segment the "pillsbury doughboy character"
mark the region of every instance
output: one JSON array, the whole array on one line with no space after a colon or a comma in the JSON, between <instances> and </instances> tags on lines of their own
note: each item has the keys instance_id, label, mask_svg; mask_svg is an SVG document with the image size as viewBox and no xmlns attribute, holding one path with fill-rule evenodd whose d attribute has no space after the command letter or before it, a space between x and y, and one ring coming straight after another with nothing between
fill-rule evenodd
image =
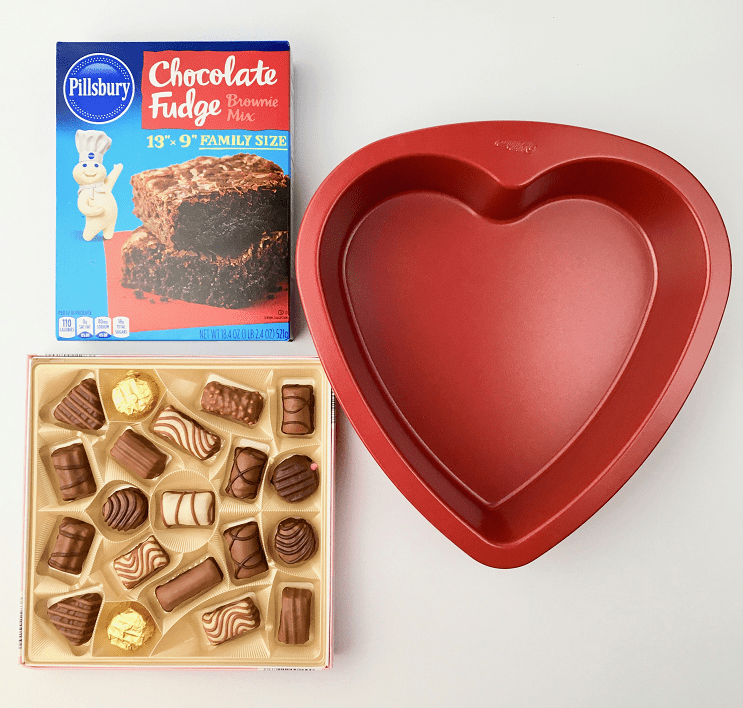
<instances>
[{"instance_id":1,"label":"pillsbury doughboy character","mask_svg":"<svg viewBox=\"0 0 743 708\"><path fill-rule=\"evenodd\" d=\"M115 183L123 168L123 164L115 164L109 176L102 163L104 153L110 148L112 140L105 132L96 130L77 130L75 140L79 155L79 162L73 170L73 177L80 186L78 190L78 209L87 218L82 237L89 242L102 230L104 239L112 238L117 217L117 204L112 192Z\"/></svg>"}]
</instances>

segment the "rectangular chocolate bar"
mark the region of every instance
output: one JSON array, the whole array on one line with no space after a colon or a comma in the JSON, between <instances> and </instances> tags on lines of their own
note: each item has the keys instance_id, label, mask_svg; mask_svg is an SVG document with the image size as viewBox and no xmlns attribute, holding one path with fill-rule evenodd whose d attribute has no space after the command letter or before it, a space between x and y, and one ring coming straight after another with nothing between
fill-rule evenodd
<instances>
[{"instance_id":1,"label":"rectangular chocolate bar","mask_svg":"<svg viewBox=\"0 0 743 708\"><path fill-rule=\"evenodd\" d=\"M267 465L268 456L263 451L249 447L235 449L233 462L224 492L235 498L251 501L256 498L262 475Z\"/></svg>"},{"instance_id":2,"label":"rectangular chocolate bar","mask_svg":"<svg viewBox=\"0 0 743 708\"><path fill-rule=\"evenodd\" d=\"M123 286L147 293L158 295L163 300L179 300L229 309L241 309L272 298L287 286L289 266L289 235L287 230L266 232L243 253L235 257L223 257L208 253L197 253L191 250L176 250L164 244L145 227L138 227L122 247L123 272L121 282Z\"/></svg>"},{"instance_id":3,"label":"rectangular chocolate bar","mask_svg":"<svg viewBox=\"0 0 743 708\"><path fill-rule=\"evenodd\" d=\"M203 461L215 455L221 447L221 441L220 437L209 431L192 418L169 405L162 409L153 423L153 432L194 456Z\"/></svg>"},{"instance_id":4,"label":"rectangular chocolate bar","mask_svg":"<svg viewBox=\"0 0 743 708\"><path fill-rule=\"evenodd\" d=\"M62 499L67 502L93 495L97 489L90 464L83 444L76 443L54 450L51 454L51 460L57 476Z\"/></svg>"},{"instance_id":5,"label":"rectangular chocolate bar","mask_svg":"<svg viewBox=\"0 0 743 708\"><path fill-rule=\"evenodd\" d=\"M251 598L247 597L222 606L212 611L203 614L202 619L206 636L212 645L218 645L247 633L257 628L260 624L260 612Z\"/></svg>"},{"instance_id":6,"label":"rectangular chocolate bar","mask_svg":"<svg viewBox=\"0 0 743 708\"><path fill-rule=\"evenodd\" d=\"M215 501L213 491L164 491L161 496L160 507L161 520L167 528L176 526L183 527L208 526L214 523L215 515Z\"/></svg>"},{"instance_id":7,"label":"rectangular chocolate bar","mask_svg":"<svg viewBox=\"0 0 743 708\"><path fill-rule=\"evenodd\" d=\"M223 534L228 547L229 554L233 562L233 574L235 579L247 579L267 571L269 568L261 542L258 524L254 522L247 522L241 525L229 528Z\"/></svg>"},{"instance_id":8,"label":"rectangular chocolate bar","mask_svg":"<svg viewBox=\"0 0 743 708\"><path fill-rule=\"evenodd\" d=\"M210 381L203 390L200 404L204 411L253 427L257 424L264 406L264 397L259 393L254 391L223 384L217 381Z\"/></svg>"},{"instance_id":9,"label":"rectangular chocolate bar","mask_svg":"<svg viewBox=\"0 0 743 708\"><path fill-rule=\"evenodd\" d=\"M207 591L220 583L223 578L222 572L214 558L208 557L205 561L177 576L166 583L156 588L155 594L164 611L170 612L181 604Z\"/></svg>"},{"instance_id":10,"label":"rectangular chocolate bar","mask_svg":"<svg viewBox=\"0 0 743 708\"><path fill-rule=\"evenodd\" d=\"M290 435L306 435L314 432L314 412L315 404L314 391L311 385L288 384L282 386L282 420L281 429L282 433Z\"/></svg>"},{"instance_id":11,"label":"rectangular chocolate bar","mask_svg":"<svg viewBox=\"0 0 743 708\"><path fill-rule=\"evenodd\" d=\"M73 575L80 575L95 535L95 528L88 523L69 517L64 517L59 527L57 538L53 549L48 560L48 566Z\"/></svg>"},{"instance_id":12,"label":"rectangular chocolate bar","mask_svg":"<svg viewBox=\"0 0 743 708\"><path fill-rule=\"evenodd\" d=\"M167 455L149 440L131 429L127 429L117 440L110 450L110 455L129 471L144 479L152 479L158 477L165 469L167 462Z\"/></svg>"},{"instance_id":13,"label":"rectangular chocolate bar","mask_svg":"<svg viewBox=\"0 0 743 708\"><path fill-rule=\"evenodd\" d=\"M168 554L157 541L154 536L151 536L130 551L116 558L113 563L114 570L126 589L132 589L138 586L161 569L168 565L170 559Z\"/></svg>"},{"instance_id":14,"label":"rectangular chocolate bar","mask_svg":"<svg viewBox=\"0 0 743 708\"><path fill-rule=\"evenodd\" d=\"M253 154L239 153L220 157L200 155L186 162L144 171L132 176L134 213L159 240L174 250L207 253L230 258L239 256L259 242L262 235L270 231L287 231L289 226L289 179L277 164Z\"/></svg>"},{"instance_id":15,"label":"rectangular chocolate bar","mask_svg":"<svg viewBox=\"0 0 743 708\"><path fill-rule=\"evenodd\" d=\"M309 639L311 619L311 609L312 591L306 588L286 587L282 590L280 622L277 637L280 642L288 644L297 645L306 643Z\"/></svg>"}]
</instances>

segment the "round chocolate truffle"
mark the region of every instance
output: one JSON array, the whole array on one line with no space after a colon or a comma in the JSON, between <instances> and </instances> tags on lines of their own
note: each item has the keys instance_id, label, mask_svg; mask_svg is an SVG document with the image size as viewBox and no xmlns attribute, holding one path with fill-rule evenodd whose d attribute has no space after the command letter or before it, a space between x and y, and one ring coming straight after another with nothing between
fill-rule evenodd
<instances>
[{"instance_id":1,"label":"round chocolate truffle","mask_svg":"<svg viewBox=\"0 0 743 708\"><path fill-rule=\"evenodd\" d=\"M117 383L112 390L112 400L117 411L133 419L140 419L146 416L153 408L157 401L159 393L157 385L152 377L135 371L129 371L124 378Z\"/></svg>"},{"instance_id":2,"label":"round chocolate truffle","mask_svg":"<svg viewBox=\"0 0 743 708\"><path fill-rule=\"evenodd\" d=\"M146 521L148 512L148 500L146 495L135 487L128 487L114 492L109 496L102 509L103 518L112 529L122 532L134 531Z\"/></svg>"},{"instance_id":3,"label":"round chocolate truffle","mask_svg":"<svg viewBox=\"0 0 743 708\"><path fill-rule=\"evenodd\" d=\"M274 539L274 545L277 555L284 563L292 565L302 563L313 557L317 550L318 542L316 533L311 523L302 518L289 517L281 521L277 526Z\"/></svg>"},{"instance_id":4,"label":"round chocolate truffle","mask_svg":"<svg viewBox=\"0 0 743 708\"><path fill-rule=\"evenodd\" d=\"M114 616L108 626L107 631L108 638L112 644L128 651L134 651L142 647L155 633L155 625L154 621L144 608L136 609L131 606Z\"/></svg>"},{"instance_id":5,"label":"round chocolate truffle","mask_svg":"<svg viewBox=\"0 0 743 708\"><path fill-rule=\"evenodd\" d=\"M319 486L318 465L309 457L305 455L292 455L275 466L272 475L271 482L279 496L292 503L301 501L312 495Z\"/></svg>"}]
</instances>

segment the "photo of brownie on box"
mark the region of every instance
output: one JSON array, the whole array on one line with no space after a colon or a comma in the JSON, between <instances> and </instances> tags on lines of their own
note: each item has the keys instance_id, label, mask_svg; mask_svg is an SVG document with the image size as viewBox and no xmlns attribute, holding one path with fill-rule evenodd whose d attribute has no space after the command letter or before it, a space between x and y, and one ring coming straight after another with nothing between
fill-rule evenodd
<instances>
[{"instance_id":1,"label":"photo of brownie on box","mask_svg":"<svg viewBox=\"0 0 743 708\"><path fill-rule=\"evenodd\" d=\"M168 298L226 308L242 308L269 298L287 286L289 269L289 179L277 164L255 155L237 154L220 157L200 156L183 163L141 172L132 176L134 214L143 221L143 226L135 230L122 248L123 267L122 285Z\"/></svg>"}]
</instances>

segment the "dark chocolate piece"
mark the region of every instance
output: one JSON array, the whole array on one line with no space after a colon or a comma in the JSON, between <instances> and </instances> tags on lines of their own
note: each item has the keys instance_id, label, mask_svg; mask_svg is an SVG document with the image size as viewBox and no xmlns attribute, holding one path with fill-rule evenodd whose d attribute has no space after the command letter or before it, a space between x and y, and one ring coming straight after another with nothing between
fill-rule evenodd
<instances>
[{"instance_id":1,"label":"dark chocolate piece","mask_svg":"<svg viewBox=\"0 0 743 708\"><path fill-rule=\"evenodd\" d=\"M144 227L137 228L122 248L122 286L134 289L135 297L142 299L146 297L143 291L160 296L161 301L179 300L229 309L245 308L273 297L277 293L288 287L289 257L289 235L287 231L277 231L264 233L258 242L248 248L240 257L228 258L188 251L176 251L162 243Z\"/></svg>"},{"instance_id":2,"label":"dark chocolate piece","mask_svg":"<svg viewBox=\"0 0 743 708\"><path fill-rule=\"evenodd\" d=\"M122 532L134 531L146 521L148 512L148 500L146 495L135 487L130 487L118 490L109 496L102 509L103 518L112 529Z\"/></svg>"},{"instance_id":3,"label":"dark chocolate piece","mask_svg":"<svg viewBox=\"0 0 743 708\"><path fill-rule=\"evenodd\" d=\"M245 447L235 449L233 464L229 476L225 490L225 494L241 499L253 500L257 495L262 475L267 464L268 456L263 451L253 448Z\"/></svg>"},{"instance_id":4,"label":"dark chocolate piece","mask_svg":"<svg viewBox=\"0 0 743 708\"><path fill-rule=\"evenodd\" d=\"M306 643L309 639L311 616L311 609L312 591L306 588L286 587L282 591L282 599L279 630L277 637L280 642L287 644L298 645Z\"/></svg>"},{"instance_id":5,"label":"dark chocolate piece","mask_svg":"<svg viewBox=\"0 0 743 708\"><path fill-rule=\"evenodd\" d=\"M148 170L132 176L134 213L163 244L176 250L213 254L224 257L239 256L260 240L262 234L268 231L287 231L289 227L289 179L275 163L252 154L235 154L220 157L200 156L183 163Z\"/></svg>"},{"instance_id":6,"label":"dark chocolate piece","mask_svg":"<svg viewBox=\"0 0 743 708\"><path fill-rule=\"evenodd\" d=\"M316 533L311 523L302 518L291 517L282 520L277 526L274 541L276 553L283 562L290 565L304 562L313 557L318 547L318 541Z\"/></svg>"},{"instance_id":7,"label":"dark chocolate piece","mask_svg":"<svg viewBox=\"0 0 743 708\"><path fill-rule=\"evenodd\" d=\"M93 526L85 522L69 517L64 517L60 525L56 542L48 560L49 566L63 572L75 575L80 574L95 535L95 530Z\"/></svg>"},{"instance_id":8,"label":"dark chocolate piece","mask_svg":"<svg viewBox=\"0 0 743 708\"><path fill-rule=\"evenodd\" d=\"M315 400L313 386L294 384L282 386L282 404L283 412L281 432L290 435L304 435L313 433L315 425L314 418Z\"/></svg>"},{"instance_id":9,"label":"dark chocolate piece","mask_svg":"<svg viewBox=\"0 0 743 708\"><path fill-rule=\"evenodd\" d=\"M153 432L203 461L215 455L221 447L221 440L219 436L211 432L189 416L169 405L162 409L155 419L153 426Z\"/></svg>"},{"instance_id":10,"label":"dark chocolate piece","mask_svg":"<svg viewBox=\"0 0 743 708\"><path fill-rule=\"evenodd\" d=\"M155 594L164 611L170 612L182 603L186 602L218 585L224 576L215 559L209 556L205 561L177 576L166 583L156 588Z\"/></svg>"},{"instance_id":11,"label":"dark chocolate piece","mask_svg":"<svg viewBox=\"0 0 743 708\"><path fill-rule=\"evenodd\" d=\"M277 493L288 502L297 502L305 499L313 494L319 485L318 466L312 459L305 455L292 455L284 460L274 467L271 481Z\"/></svg>"},{"instance_id":12,"label":"dark chocolate piece","mask_svg":"<svg viewBox=\"0 0 743 708\"><path fill-rule=\"evenodd\" d=\"M54 418L70 426L84 430L98 430L105 424L105 416L96 383L93 378L86 378L71 390L56 407L53 412Z\"/></svg>"},{"instance_id":13,"label":"dark chocolate piece","mask_svg":"<svg viewBox=\"0 0 743 708\"><path fill-rule=\"evenodd\" d=\"M92 637L98 615L102 602L102 596L98 593L87 593L66 598L48 607L47 611L50 621L59 632L74 646L79 646L88 642Z\"/></svg>"},{"instance_id":14,"label":"dark chocolate piece","mask_svg":"<svg viewBox=\"0 0 743 708\"><path fill-rule=\"evenodd\" d=\"M51 454L51 459L58 478L59 486L63 501L71 501L93 495L97 489L90 464L83 444L77 443L54 450Z\"/></svg>"},{"instance_id":15,"label":"dark chocolate piece","mask_svg":"<svg viewBox=\"0 0 743 708\"><path fill-rule=\"evenodd\" d=\"M253 427L257 424L264 406L264 398L260 393L223 384L217 381L211 381L204 388L201 399L201 406L204 411Z\"/></svg>"},{"instance_id":16,"label":"dark chocolate piece","mask_svg":"<svg viewBox=\"0 0 743 708\"><path fill-rule=\"evenodd\" d=\"M167 461L167 455L148 439L128 428L117 440L110 451L110 455L129 471L144 479L151 479L159 476L164 471Z\"/></svg>"},{"instance_id":17,"label":"dark chocolate piece","mask_svg":"<svg viewBox=\"0 0 743 708\"><path fill-rule=\"evenodd\" d=\"M258 525L256 522L248 522L239 526L231 527L224 532L224 537L227 543L230 555L234 563L233 572L235 579L245 579L255 576L268 570L268 564L261 543Z\"/></svg>"}]
</instances>

